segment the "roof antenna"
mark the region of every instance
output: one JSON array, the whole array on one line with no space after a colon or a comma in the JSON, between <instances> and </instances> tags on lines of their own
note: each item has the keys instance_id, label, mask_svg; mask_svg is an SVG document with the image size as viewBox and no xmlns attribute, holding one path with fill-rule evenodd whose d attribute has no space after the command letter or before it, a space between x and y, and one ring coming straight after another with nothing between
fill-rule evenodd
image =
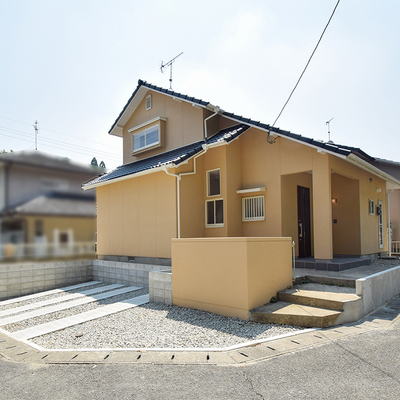
<instances>
[{"instance_id":1,"label":"roof antenna","mask_svg":"<svg viewBox=\"0 0 400 400\"><path fill-rule=\"evenodd\" d=\"M333 144L333 141L331 141L330 134L330 123L333 119L335 117L333 117L328 121L326 121L326 125L328 126L328 142L329 144Z\"/></svg>"},{"instance_id":2,"label":"roof antenna","mask_svg":"<svg viewBox=\"0 0 400 400\"><path fill-rule=\"evenodd\" d=\"M172 89L172 65L175 60L181 55L184 53L182 51L181 53L172 59L168 62L164 64L161 61L161 64L160 69L162 73L164 72L163 70L164 68L169 66L170 68L170 80L169 78L170 84L170 89Z\"/></svg>"},{"instance_id":3,"label":"roof antenna","mask_svg":"<svg viewBox=\"0 0 400 400\"><path fill-rule=\"evenodd\" d=\"M35 150L37 150L37 137L39 129L38 125L38 121L36 120L34 125L33 126L35 130Z\"/></svg>"}]
</instances>

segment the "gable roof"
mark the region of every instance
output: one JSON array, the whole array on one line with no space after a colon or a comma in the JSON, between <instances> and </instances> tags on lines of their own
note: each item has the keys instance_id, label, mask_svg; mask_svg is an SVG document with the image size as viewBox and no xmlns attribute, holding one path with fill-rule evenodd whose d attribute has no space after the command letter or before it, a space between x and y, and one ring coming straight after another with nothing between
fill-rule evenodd
<instances>
[{"instance_id":1,"label":"gable roof","mask_svg":"<svg viewBox=\"0 0 400 400\"><path fill-rule=\"evenodd\" d=\"M180 100L185 101L214 112L231 120L237 123L263 130L274 135L287 138L291 140L314 148L321 152L325 152L339 157L367 171L372 173L393 184L400 187L400 180L380 168L380 164L374 158L363 151L359 148L342 145L331 142L325 142L300 135L248 118L232 113L226 111L206 101L154 85L139 79L137 87L110 129L109 134L122 137L123 128L148 91L151 90Z\"/></svg>"},{"instance_id":2,"label":"gable roof","mask_svg":"<svg viewBox=\"0 0 400 400\"><path fill-rule=\"evenodd\" d=\"M219 114L238 123L249 125L272 133L276 135L285 137L323 150L329 152L338 154L343 156L347 156L352 153L356 154L366 160L375 160L360 149L333 143L317 140L274 127L264 123L232 113L223 110L207 101L190 96L154 85L139 79L138 85L121 112L111 127L108 133L113 135L122 136L122 129L136 108L143 99L149 89L202 107L214 112L219 110Z\"/></svg>"},{"instance_id":3,"label":"gable roof","mask_svg":"<svg viewBox=\"0 0 400 400\"><path fill-rule=\"evenodd\" d=\"M159 170L166 166L174 167L179 165L202 151L205 146L222 143L228 143L243 134L250 127L241 123L232 127L220 131L211 137L197 142L150 157L129 163L118 167L110 172L100 176L93 180L86 183L82 186L85 189L93 187L111 180L118 179L140 173L145 171L157 169Z\"/></svg>"},{"instance_id":4,"label":"gable roof","mask_svg":"<svg viewBox=\"0 0 400 400\"><path fill-rule=\"evenodd\" d=\"M35 167L43 169L49 169L80 174L86 175L89 177L91 174L93 176L104 171L104 168L76 163L65 157L59 157L36 150L28 151L27 149L23 151L17 151L8 153L0 154L0 163L15 164L32 167Z\"/></svg>"},{"instance_id":5,"label":"gable roof","mask_svg":"<svg viewBox=\"0 0 400 400\"><path fill-rule=\"evenodd\" d=\"M94 217L96 213L95 204L95 197L79 194L49 192L45 194L40 195L13 207L3 210L2 215L40 215L64 217Z\"/></svg>"}]
</instances>

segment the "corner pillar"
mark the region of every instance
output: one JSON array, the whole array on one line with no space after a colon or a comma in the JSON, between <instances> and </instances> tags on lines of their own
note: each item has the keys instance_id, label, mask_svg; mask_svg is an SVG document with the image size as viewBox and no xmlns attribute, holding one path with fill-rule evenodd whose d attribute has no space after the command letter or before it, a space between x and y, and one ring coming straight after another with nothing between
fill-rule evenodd
<instances>
[{"instance_id":1,"label":"corner pillar","mask_svg":"<svg viewBox=\"0 0 400 400\"><path fill-rule=\"evenodd\" d=\"M331 173L329 159L329 155L325 153L318 153L316 150L313 155L313 171L312 175L313 179L313 224L314 246L314 259L320 259L329 260L333 258L332 216L331 191Z\"/></svg>"}]
</instances>

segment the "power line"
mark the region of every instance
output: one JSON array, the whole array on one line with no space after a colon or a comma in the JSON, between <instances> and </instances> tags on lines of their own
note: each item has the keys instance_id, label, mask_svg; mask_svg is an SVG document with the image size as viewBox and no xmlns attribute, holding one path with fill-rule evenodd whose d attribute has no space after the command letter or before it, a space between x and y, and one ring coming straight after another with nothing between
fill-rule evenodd
<instances>
[{"instance_id":1,"label":"power line","mask_svg":"<svg viewBox=\"0 0 400 400\"><path fill-rule=\"evenodd\" d=\"M67 150L72 151L73 151L78 154L83 155L90 157L92 157L94 153L88 152L83 152L78 149L79 150L73 149L67 149ZM0 136L10 137L11 138L20 140L31 143L31 140L26 139L22 137L17 137L1 133L0 132ZM65 146L61 147L62 146L57 146L45 143L44 146L59 149L66 150ZM121 161L117 158L113 159L112 157L101 155L101 157L112 162L115 161ZM33 145L29 148L33 148L34 145Z\"/></svg>"},{"instance_id":2,"label":"power line","mask_svg":"<svg viewBox=\"0 0 400 400\"><path fill-rule=\"evenodd\" d=\"M41 127L41 131L45 130L50 132L59 134L65 136L71 137L72 138L81 140L93 143L104 146L106 146L109 148L113 148L118 149L117 147L113 146L109 146L109 145L87 139L81 138L83 137L78 137L59 132ZM25 125L29 126L33 125L28 123L20 121L5 117L1 116L0 117L0 118L15 122Z\"/></svg>"},{"instance_id":3,"label":"power line","mask_svg":"<svg viewBox=\"0 0 400 400\"><path fill-rule=\"evenodd\" d=\"M53 139L42 137L40 142L45 142L58 144L69 147L73 150L84 150L87 152L85 154L89 154L87 147L71 144L61 141ZM1 126L0 125L0 130L11 133L15 133L19 135L24 137L31 138L32 136L31 134L21 131L14 129ZM107 157L110 159L114 158L116 161L120 161L120 157L112 153L106 152L102 150L90 149L91 151L95 152L103 157ZM17 139L21 139L16 136L12 136L1 134L4 136L11 137Z\"/></svg>"},{"instance_id":4,"label":"power line","mask_svg":"<svg viewBox=\"0 0 400 400\"><path fill-rule=\"evenodd\" d=\"M270 129L268 133L268 139L271 130L276 124L281 115L292 96L309 65L311 60L313 57L325 33L340 2L340 0L338 0L324 29L309 59L298 80L290 94L284 105L275 120Z\"/></svg>"}]
</instances>

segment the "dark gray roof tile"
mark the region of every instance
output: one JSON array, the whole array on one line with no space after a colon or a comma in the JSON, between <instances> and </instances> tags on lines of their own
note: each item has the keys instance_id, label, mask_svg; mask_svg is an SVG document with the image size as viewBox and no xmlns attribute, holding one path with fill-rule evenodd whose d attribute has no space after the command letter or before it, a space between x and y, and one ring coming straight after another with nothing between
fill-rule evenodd
<instances>
[{"instance_id":1,"label":"dark gray roof tile","mask_svg":"<svg viewBox=\"0 0 400 400\"><path fill-rule=\"evenodd\" d=\"M150 157L117 167L116 169L108 173L102 175L91 181L84 184L83 187L90 186L100 183L127 176L155 168L170 164L178 165L188 159L192 157L201 151L204 144L211 144L223 141L228 143L236 138L246 131L250 127L244 124L240 124L229 128L221 130L216 134L206 139L172 150Z\"/></svg>"}]
</instances>

